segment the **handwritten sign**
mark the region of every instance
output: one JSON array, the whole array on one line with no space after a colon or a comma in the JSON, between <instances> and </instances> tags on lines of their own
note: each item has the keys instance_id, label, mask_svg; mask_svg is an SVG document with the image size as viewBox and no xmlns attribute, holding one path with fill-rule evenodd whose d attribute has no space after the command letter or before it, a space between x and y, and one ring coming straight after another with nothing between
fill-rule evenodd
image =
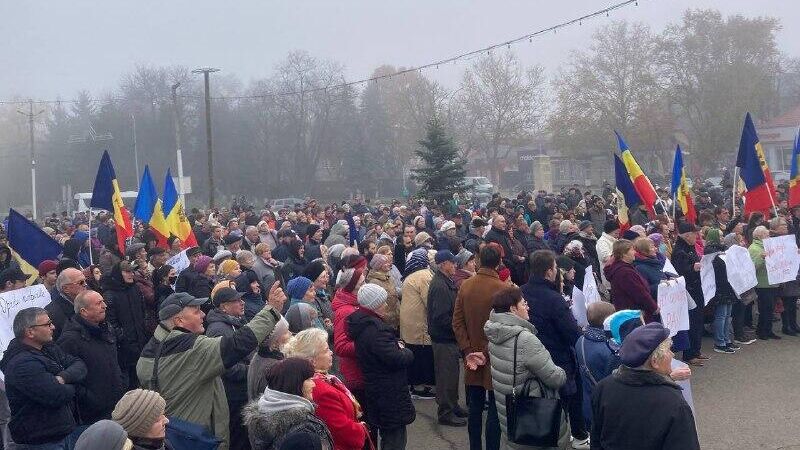
<instances>
[{"instance_id":1,"label":"handwritten sign","mask_svg":"<svg viewBox=\"0 0 800 450\"><path fill-rule=\"evenodd\" d=\"M754 264L747 249L738 245L734 245L726 250L724 261L726 265L728 280L736 294L740 296L743 293L751 289L757 285L756 273Z\"/></svg>"},{"instance_id":2,"label":"handwritten sign","mask_svg":"<svg viewBox=\"0 0 800 450\"><path fill-rule=\"evenodd\" d=\"M582 329L588 326L587 311L587 304L586 299L582 291L577 286L573 286L571 311L578 324Z\"/></svg>"},{"instance_id":3,"label":"handwritten sign","mask_svg":"<svg viewBox=\"0 0 800 450\"><path fill-rule=\"evenodd\" d=\"M765 261L768 279L770 285L775 285L796 279L800 265L800 257L794 234L776 237L763 240L766 256Z\"/></svg>"},{"instance_id":4,"label":"handwritten sign","mask_svg":"<svg viewBox=\"0 0 800 450\"><path fill-rule=\"evenodd\" d=\"M189 260L186 254L186 250L185 250L175 255L169 259L166 263L174 268L175 268L177 274L178 274L189 266Z\"/></svg>"},{"instance_id":5,"label":"handwritten sign","mask_svg":"<svg viewBox=\"0 0 800 450\"><path fill-rule=\"evenodd\" d=\"M719 253L720 252L709 254L703 256L700 262L701 266L700 273L702 290L704 298L707 304L716 294L716 282L713 261Z\"/></svg>"},{"instance_id":6,"label":"handwritten sign","mask_svg":"<svg viewBox=\"0 0 800 450\"><path fill-rule=\"evenodd\" d=\"M670 330L670 336L674 336L678 331L689 330L689 308L688 299L689 295L685 287L685 279L682 277L679 278L662 282L658 285L657 300L663 325Z\"/></svg>"},{"instance_id":7,"label":"handwritten sign","mask_svg":"<svg viewBox=\"0 0 800 450\"><path fill-rule=\"evenodd\" d=\"M677 271L671 262L667 257L663 268L663 272L677 276L679 275Z\"/></svg>"},{"instance_id":8,"label":"handwritten sign","mask_svg":"<svg viewBox=\"0 0 800 450\"><path fill-rule=\"evenodd\" d=\"M4 293L0 293L0 359L7 348L10 342L14 338L13 325L14 318L20 310L31 307L39 307L43 308L51 302L51 297L45 286L40 284ZM0 380L5 378L0 372Z\"/></svg>"},{"instance_id":9,"label":"handwritten sign","mask_svg":"<svg viewBox=\"0 0 800 450\"><path fill-rule=\"evenodd\" d=\"M586 269L583 286L582 293L586 301L586 305L600 301L601 299L595 277L594 276L593 269L590 264Z\"/></svg>"},{"instance_id":10,"label":"handwritten sign","mask_svg":"<svg viewBox=\"0 0 800 450\"><path fill-rule=\"evenodd\" d=\"M690 378L685 380L679 380L674 382L682 388L682 394L685 400L690 407L694 414L694 407L691 387ZM680 360L673 359L671 363L671 369L674 370L681 368L685 368L689 366Z\"/></svg>"}]
</instances>

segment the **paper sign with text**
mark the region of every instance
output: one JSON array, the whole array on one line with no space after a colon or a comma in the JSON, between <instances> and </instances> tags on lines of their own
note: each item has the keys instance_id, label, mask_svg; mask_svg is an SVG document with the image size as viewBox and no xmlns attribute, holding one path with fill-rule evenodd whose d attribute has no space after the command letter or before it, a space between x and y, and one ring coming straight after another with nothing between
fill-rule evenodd
<instances>
[{"instance_id":1,"label":"paper sign with text","mask_svg":"<svg viewBox=\"0 0 800 450\"><path fill-rule=\"evenodd\" d=\"M750 289L757 285L757 281L754 264L747 249L738 245L734 245L726 250L724 258L728 280L736 294L740 295Z\"/></svg>"},{"instance_id":2,"label":"paper sign with text","mask_svg":"<svg viewBox=\"0 0 800 450\"><path fill-rule=\"evenodd\" d=\"M582 329L588 326L587 311L587 306L585 297L582 291L577 286L573 286L571 311L578 324Z\"/></svg>"},{"instance_id":3,"label":"paper sign with text","mask_svg":"<svg viewBox=\"0 0 800 450\"><path fill-rule=\"evenodd\" d=\"M766 256L765 261L768 279L770 285L775 285L796 279L800 265L800 257L796 243L795 236L792 234L763 240Z\"/></svg>"},{"instance_id":4,"label":"paper sign with text","mask_svg":"<svg viewBox=\"0 0 800 450\"><path fill-rule=\"evenodd\" d=\"M672 274L676 276L678 276L679 275L677 271L669 259L667 258L664 265L663 270L664 273Z\"/></svg>"},{"instance_id":5,"label":"paper sign with text","mask_svg":"<svg viewBox=\"0 0 800 450\"><path fill-rule=\"evenodd\" d=\"M16 315L22 309L33 307L38 307L43 308L51 302L51 297L45 286L40 284L4 293L0 293L0 359L1 359L10 342L14 337L13 326L13 322ZM4 379L4 375L0 374L0 378Z\"/></svg>"},{"instance_id":6,"label":"paper sign with text","mask_svg":"<svg viewBox=\"0 0 800 450\"><path fill-rule=\"evenodd\" d=\"M587 306L592 303L596 302L601 301L601 298L598 289L597 283L593 273L593 269L590 264L586 269L584 278L584 282L582 292L584 297L586 301Z\"/></svg>"},{"instance_id":7,"label":"paper sign with text","mask_svg":"<svg viewBox=\"0 0 800 450\"><path fill-rule=\"evenodd\" d=\"M169 259L166 263L174 268L178 274L189 266L189 260L186 254L186 250L184 250Z\"/></svg>"},{"instance_id":8,"label":"paper sign with text","mask_svg":"<svg viewBox=\"0 0 800 450\"><path fill-rule=\"evenodd\" d=\"M719 253L718 251L717 253L709 254L703 256L700 262L701 266L700 273L702 290L705 301L707 303L716 295L716 282L713 261Z\"/></svg>"},{"instance_id":9,"label":"paper sign with text","mask_svg":"<svg viewBox=\"0 0 800 450\"><path fill-rule=\"evenodd\" d=\"M661 282L658 287L657 300L663 326L670 330L670 336L674 336L678 331L689 330L689 306L687 298L689 295L685 287L685 281L683 277L675 279Z\"/></svg>"}]
</instances>

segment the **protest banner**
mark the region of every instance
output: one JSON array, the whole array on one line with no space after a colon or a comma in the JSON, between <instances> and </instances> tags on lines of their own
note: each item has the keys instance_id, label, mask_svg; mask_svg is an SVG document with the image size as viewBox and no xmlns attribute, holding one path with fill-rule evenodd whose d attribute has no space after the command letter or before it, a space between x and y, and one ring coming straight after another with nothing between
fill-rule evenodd
<instances>
[{"instance_id":1,"label":"protest banner","mask_svg":"<svg viewBox=\"0 0 800 450\"><path fill-rule=\"evenodd\" d=\"M584 278L584 282L582 292L584 298L587 306L592 303L596 302L601 301L601 298L598 289L597 283L593 273L593 269L590 264L586 269Z\"/></svg>"},{"instance_id":2,"label":"protest banner","mask_svg":"<svg viewBox=\"0 0 800 450\"><path fill-rule=\"evenodd\" d=\"M178 274L189 266L189 260L186 254L186 250L184 250L169 259L166 263L174 268L175 268L177 274Z\"/></svg>"},{"instance_id":3,"label":"protest banner","mask_svg":"<svg viewBox=\"0 0 800 450\"><path fill-rule=\"evenodd\" d=\"M657 295L657 300L663 326L670 330L670 337L674 336L678 331L689 330L689 314L688 293L685 287L685 281L683 277L675 279L663 281L659 283Z\"/></svg>"},{"instance_id":4,"label":"protest banner","mask_svg":"<svg viewBox=\"0 0 800 450\"><path fill-rule=\"evenodd\" d=\"M577 286L573 286L571 311L578 324L582 329L588 326L587 311L587 301L582 291Z\"/></svg>"},{"instance_id":5,"label":"protest banner","mask_svg":"<svg viewBox=\"0 0 800 450\"><path fill-rule=\"evenodd\" d=\"M796 279L800 265L800 257L794 234L764 239L763 242L766 255L765 260L768 280L771 285L775 285Z\"/></svg>"},{"instance_id":6,"label":"protest banner","mask_svg":"<svg viewBox=\"0 0 800 450\"><path fill-rule=\"evenodd\" d=\"M14 337L13 326L13 322L16 315L20 310L31 307L39 307L44 308L51 300L51 296L44 285L40 284L4 293L0 293L0 359L1 359L10 342ZM4 376L0 372L0 379L4 380Z\"/></svg>"},{"instance_id":7,"label":"protest banner","mask_svg":"<svg viewBox=\"0 0 800 450\"><path fill-rule=\"evenodd\" d=\"M738 245L734 245L726 250L724 260L725 261L728 280L736 294L740 295L750 289L757 285L757 281L754 264L747 249Z\"/></svg>"},{"instance_id":8,"label":"protest banner","mask_svg":"<svg viewBox=\"0 0 800 450\"><path fill-rule=\"evenodd\" d=\"M663 270L664 273L672 274L676 276L678 276L679 275L677 271L669 259L667 258L664 265Z\"/></svg>"},{"instance_id":9,"label":"protest banner","mask_svg":"<svg viewBox=\"0 0 800 450\"><path fill-rule=\"evenodd\" d=\"M713 261L720 252L716 252L716 253L704 255L701 259L700 263L701 265L700 273L702 290L705 301L707 303L716 295L716 282L713 264Z\"/></svg>"},{"instance_id":10,"label":"protest banner","mask_svg":"<svg viewBox=\"0 0 800 450\"><path fill-rule=\"evenodd\" d=\"M685 380L679 380L674 382L682 388L682 394L685 400L690 407L693 413L695 412L694 409L693 399L690 378ZM683 368L687 368L689 366L687 364L679 360L673 359L671 363L671 368L673 371L677 369Z\"/></svg>"}]
</instances>

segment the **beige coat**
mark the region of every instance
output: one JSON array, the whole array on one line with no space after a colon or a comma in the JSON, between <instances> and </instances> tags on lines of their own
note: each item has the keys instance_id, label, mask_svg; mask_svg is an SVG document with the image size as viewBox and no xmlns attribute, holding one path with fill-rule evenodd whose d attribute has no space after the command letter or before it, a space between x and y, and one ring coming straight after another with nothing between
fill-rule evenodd
<instances>
[{"instance_id":1,"label":"beige coat","mask_svg":"<svg viewBox=\"0 0 800 450\"><path fill-rule=\"evenodd\" d=\"M372 283L380 286L386 290L388 294L387 301L387 306L388 310L384 320L396 330L399 328L399 311L400 299L391 276L388 272L382 272L375 270L370 270L366 278L366 283Z\"/></svg>"},{"instance_id":2,"label":"beige coat","mask_svg":"<svg viewBox=\"0 0 800 450\"><path fill-rule=\"evenodd\" d=\"M427 301L429 287L434 273L429 269L417 270L406 278L403 283L401 295L402 299L399 310L400 334L401 339L410 345L431 345L432 341L428 333L427 320Z\"/></svg>"}]
</instances>

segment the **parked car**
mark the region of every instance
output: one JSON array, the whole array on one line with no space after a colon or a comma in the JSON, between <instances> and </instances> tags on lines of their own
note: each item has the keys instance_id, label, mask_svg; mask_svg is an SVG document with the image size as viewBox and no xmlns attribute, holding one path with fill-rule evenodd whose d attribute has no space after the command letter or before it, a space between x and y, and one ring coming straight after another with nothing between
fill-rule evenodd
<instances>
[{"instance_id":1,"label":"parked car","mask_svg":"<svg viewBox=\"0 0 800 450\"><path fill-rule=\"evenodd\" d=\"M304 204L305 200L300 198L280 198L278 199L274 199L270 204L272 210L274 211L279 210L283 208L289 209L293 209L296 204Z\"/></svg>"}]
</instances>

